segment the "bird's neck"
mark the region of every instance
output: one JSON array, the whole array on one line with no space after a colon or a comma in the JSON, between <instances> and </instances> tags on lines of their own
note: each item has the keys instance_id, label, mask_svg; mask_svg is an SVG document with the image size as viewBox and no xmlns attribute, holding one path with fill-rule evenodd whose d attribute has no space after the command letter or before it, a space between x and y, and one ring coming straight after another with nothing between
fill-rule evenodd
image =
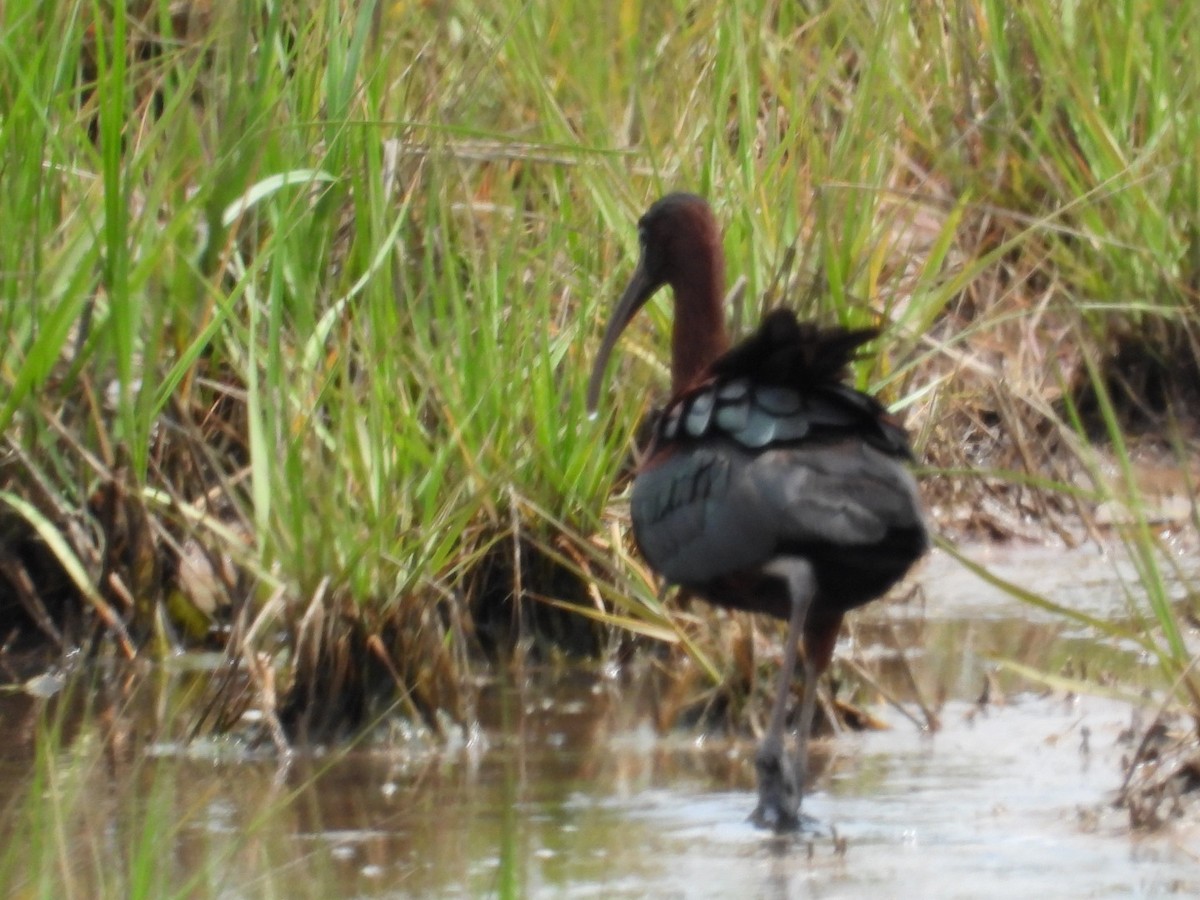
<instances>
[{"instance_id":1,"label":"bird's neck","mask_svg":"<svg viewBox=\"0 0 1200 900\"><path fill-rule=\"evenodd\" d=\"M724 265L718 248L705 265L689 270L688 274L674 280L675 306L672 341L672 393L678 392L695 382L716 359L728 350L729 346L723 311Z\"/></svg>"}]
</instances>

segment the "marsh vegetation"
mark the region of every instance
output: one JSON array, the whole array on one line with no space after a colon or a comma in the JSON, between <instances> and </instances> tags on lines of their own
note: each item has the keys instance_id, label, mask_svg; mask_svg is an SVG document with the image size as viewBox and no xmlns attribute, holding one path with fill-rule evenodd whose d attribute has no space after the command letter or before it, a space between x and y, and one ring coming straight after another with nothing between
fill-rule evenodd
<instances>
[{"instance_id":1,"label":"marsh vegetation","mask_svg":"<svg viewBox=\"0 0 1200 900\"><path fill-rule=\"evenodd\" d=\"M616 3L599 10L577 4L168 2L88 3L14 1L0 8L1 323L0 394L0 665L32 688L101 665L116 680L200 660L169 738L283 745L344 740L383 727L410 729L435 743L472 731L480 677L569 660L651 664L678 676L658 721L747 734L762 711L754 677L765 651L753 624L666 600L627 539L625 497L633 432L666 385L666 303L628 334L598 422L584 412L586 379L603 323L636 257L634 219L650 198L681 187L707 195L722 223L731 279L745 279L732 330L741 335L773 304L831 323L883 326L886 336L855 376L905 418L918 452L922 488L946 553L1034 609L1111 645L1135 649L1143 664L1116 677L1104 664L1019 668L1023 683L1061 691L1116 691L1145 707L1145 735L1129 756L1132 824L1162 824L1178 787L1194 787L1200 687L1195 658L1196 443L1200 434L1200 73L1194 58L1200 11L1137 0L1118 3ZM1122 604L1101 612L988 568L956 545L965 540L1101 547L1118 567ZM61 828L44 820L44 860L65 852ZM44 722L47 755L68 738Z\"/></svg>"}]
</instances>

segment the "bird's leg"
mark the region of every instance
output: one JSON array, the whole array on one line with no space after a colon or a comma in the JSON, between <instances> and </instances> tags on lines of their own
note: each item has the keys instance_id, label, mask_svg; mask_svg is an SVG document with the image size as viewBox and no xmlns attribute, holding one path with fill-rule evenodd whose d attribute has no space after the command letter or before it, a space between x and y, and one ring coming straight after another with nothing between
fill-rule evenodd
<instances>
[{"instance_id":1,"label":"bird's leg","mask_svg":"<svg viewBox=\"0 0 1200 900\"><path fill-rule=\"evenodd\" d=\"M802 791L807 775L808 744L811 733L815 703L818 674L811 653L806 652L803 659L804 681L798 728L796 768L798 782Z\"/></svg>"},{"instance_id":2,"label":"bird's leg","mask_svg":"<svg viewBox=\"0 0 1200 900\"><path fill-rule=\"evenodd\" d=\"M768 827L778 832L796 830L800 823L799 813L805 771L807 731L812 716L813 692L810 686L815 679L806 678L801 714L800 767L796 765L783 747L788 696L797 661L799 642L815 590L815 580L811 566L805 560L787 559L772 564L766 571L783 579L787 585L791 607L786 643L768 728L756 754L759 802L750 819L760 827ZM806 675L811 676L811 665L806 661Z\"/></svg>"}]
</instances>

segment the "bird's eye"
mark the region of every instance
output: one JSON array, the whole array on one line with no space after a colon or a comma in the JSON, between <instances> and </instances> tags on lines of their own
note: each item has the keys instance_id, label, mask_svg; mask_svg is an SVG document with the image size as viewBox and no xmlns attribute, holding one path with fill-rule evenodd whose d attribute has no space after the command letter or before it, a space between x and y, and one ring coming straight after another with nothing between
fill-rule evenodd
<instances>
[{"instance_id":1,"label":"bird's eye","mask_svg":"<svg viewBox=\"0 0 1200 900\"><path fill-rule=\"evenodd\" d=\"M648 238L648 232L646 226L643 224L639 223L638 230L638 237L639 245L643 247L647 244Z\"/></svg>"}]
</instances>

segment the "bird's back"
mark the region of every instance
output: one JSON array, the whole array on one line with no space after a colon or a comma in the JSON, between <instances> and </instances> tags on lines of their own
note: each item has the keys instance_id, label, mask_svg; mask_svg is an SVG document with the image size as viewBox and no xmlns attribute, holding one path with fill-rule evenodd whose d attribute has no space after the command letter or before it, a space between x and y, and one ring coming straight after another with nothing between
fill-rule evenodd
<instances>
[{"instance_id":1,"label":"bird's back","mask_svg":"<svg viewBox=\"0 0 1200 900\"><path fill-rule=\"evenodd\" d=\"M779 557L798 556L810 561L816 573L821 609L839 613L874 599L895 583L927 548L928 541L915 484L902 463L910 457L906 434L875 399L852 388L843 379L854 350L875 332L820 328L798 322L789 310L777 310L766 317L757 332L710 365L705 377L673 398L658 420L649 457L635 482L631 506L635 536L646 559L663 577L721 605L757 610L786 619L790 605L785 590L761 570Z\"/></svg>"}]
</instances>

